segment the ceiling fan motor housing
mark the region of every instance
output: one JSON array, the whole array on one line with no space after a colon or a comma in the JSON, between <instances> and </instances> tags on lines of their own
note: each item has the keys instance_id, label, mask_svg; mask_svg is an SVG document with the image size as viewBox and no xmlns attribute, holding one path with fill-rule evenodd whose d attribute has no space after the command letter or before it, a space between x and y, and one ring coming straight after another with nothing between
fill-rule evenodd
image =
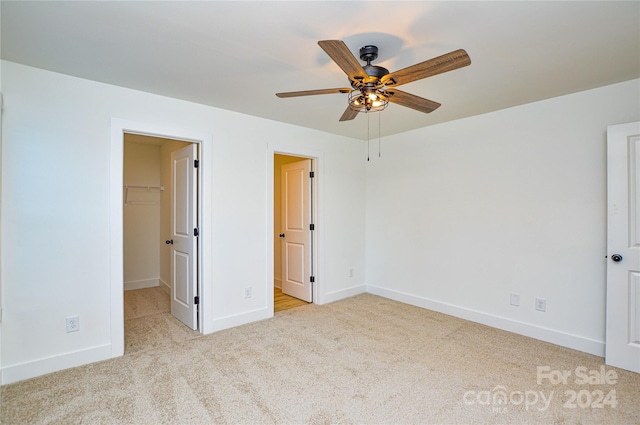
<instances>
[{"instance_id":1,"label":"ceiling fan motor housing","mask_svg":"<svg viewBox=\"0 0 640 425\"><path fill-rule=\"evenodd\" d=\"M388 74L389 74L389 72L386 68L378 66L372 65L367 65L363 67L363 68L369 77L373 77L379 79Z\"/></svg>"}]
</instances>

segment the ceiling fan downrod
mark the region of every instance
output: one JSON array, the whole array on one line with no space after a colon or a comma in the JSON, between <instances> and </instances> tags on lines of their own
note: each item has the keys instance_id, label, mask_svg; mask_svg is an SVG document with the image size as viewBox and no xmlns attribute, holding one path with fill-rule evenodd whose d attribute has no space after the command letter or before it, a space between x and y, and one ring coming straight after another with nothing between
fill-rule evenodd
<instances>
[{"instance_id":1,"label":"ceiling fan downrod","mask_svg":"<svg viewBox=\"0 0 640 425\"><path fill-rule=\"evenodd\" d=\"M366 63L366 65L362 67L369 78L366 81L366 83L375 83L376 87L382 86L380 79L384 76L389 74L389 72L386 68L374 65L370 63L378 57L378 47L373 45L367 45L360 48L360 59Z\"/></svg>"}]
</instances>

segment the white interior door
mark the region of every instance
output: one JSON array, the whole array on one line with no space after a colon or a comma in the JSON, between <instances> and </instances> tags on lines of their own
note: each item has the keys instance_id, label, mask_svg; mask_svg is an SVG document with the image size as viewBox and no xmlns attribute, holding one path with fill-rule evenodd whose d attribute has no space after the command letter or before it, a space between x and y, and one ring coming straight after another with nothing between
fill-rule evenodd
<instances>
[{"instance_id":1,"label":"white interior door","mask_svg":"<svg viewBox=\"0 0 640 425\"><path fill-rule=\"evenodd\" d=\"M197 294L197 257L197 170L194 162L197 156L197 144L191 145L171 153L172 167L172 209L171 218L172 235L170 241L172 255L170 267L172 280L171 301L171 314L193 330L197 329L197 306L195 298Z\"/></svg>"},{"instance_id":2,"label":"white interior door","mask_svg":"<svg viewBox=\"0 0 640 425\"><path fill-rule=\"evenodd\" d=\"M607 135L608 169L607 207L608 217L607 243L608 247L607 280L606 364L640 373L640 122L634 123L609 127Z\"/></svg>"},{"instance_id":3,"label":"white interior door","mask_svg":"<svg viewBox=\"0 0 640 425\"><path fill-rule=\"evenodd\" d=\"M311 281L312 271L312 236L311 225L312 221L311 194L311 160L307 159L297 162L283 165L281 169L281 231L280 236L282 240L282 292L308 302L312 302L312 285Z\"/></svg>"}]
</instances>

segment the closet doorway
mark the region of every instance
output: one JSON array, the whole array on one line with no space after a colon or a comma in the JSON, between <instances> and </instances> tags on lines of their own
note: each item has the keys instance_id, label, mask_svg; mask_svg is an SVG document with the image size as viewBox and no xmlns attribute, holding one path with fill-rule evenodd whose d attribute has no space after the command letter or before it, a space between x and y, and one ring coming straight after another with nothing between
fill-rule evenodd
<instances>
[{"instance_id":1,"label":"closet doorway","mask_svg":"<svg viewBox=\"0 0 640 425\"><path fill-rule=\"evenodd\" d=\"M197 208L198 184L196 162L198 144L136 134L124 133L123 196L123 232L124 318L125 354L166 346L199 336L197 319L198 257L197 230L198 226Z\"/></svg>"}]
</instances>

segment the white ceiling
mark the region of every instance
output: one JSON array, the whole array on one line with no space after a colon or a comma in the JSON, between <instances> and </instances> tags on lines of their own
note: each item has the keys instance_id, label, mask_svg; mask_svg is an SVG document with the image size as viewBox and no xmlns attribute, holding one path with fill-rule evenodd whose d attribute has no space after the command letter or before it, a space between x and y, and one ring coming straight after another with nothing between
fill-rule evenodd
<instances>
[{"instance_id":1,"label":"white ceiling","mask_svg":"<svg viewBox=\"0 0 640 425\"><path fill-rule=\"evenodd\" d=\"M1 58L70 75L177 98L360 139L368 137L364 114L349 122L337 122L347 104L347 94L338 94L282 99L275 97L276 92L348 87L347 77L317 45L317 40L342 39L357 57L358 49L367 43L379 46L380 56L374 63L394 71L459 48L467 50L472 62L470 66L402 86L402 90L442 103L439 109L428 115L392 103L381 115L382 136L640 77L640 1L541 2L365 1L294 1L104 2L12 1L1 1Z\"/></svg>"}]
</instances>

